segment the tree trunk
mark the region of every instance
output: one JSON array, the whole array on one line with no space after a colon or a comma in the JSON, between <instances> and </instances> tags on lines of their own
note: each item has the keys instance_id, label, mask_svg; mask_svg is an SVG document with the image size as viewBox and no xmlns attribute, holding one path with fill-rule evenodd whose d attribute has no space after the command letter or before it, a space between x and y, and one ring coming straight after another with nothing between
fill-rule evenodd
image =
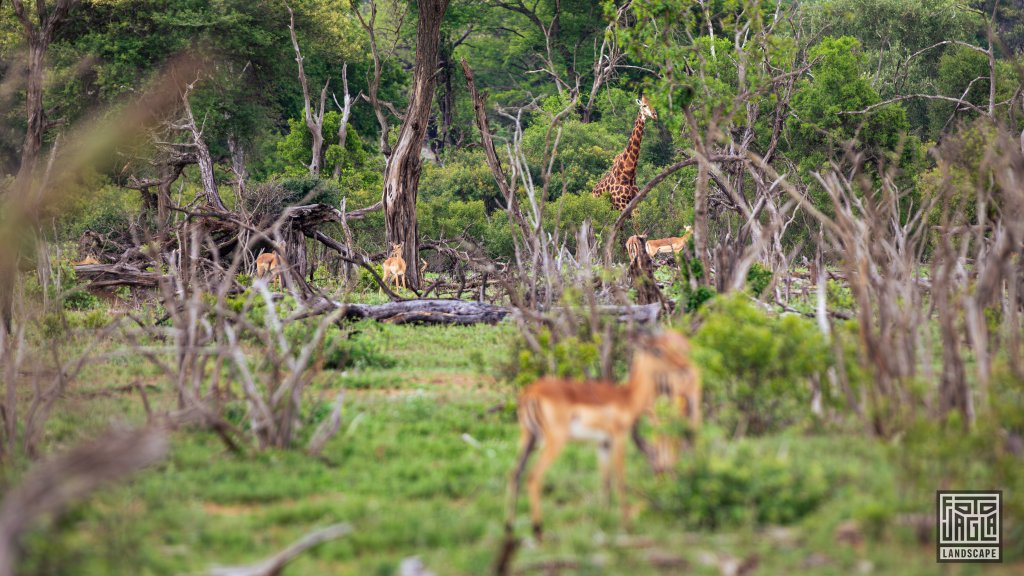
<instances>
[{"instance_id":1,"label":"tree trunk","mask_svg":"<svg viewBox=\"0 0 1024 576\"><path fill-rule=\"evenodd\" d=\"M645 237L637 235L627 239L626 247L630 260L628 272L631 283L636 291L637 303L642 305L651 304L657 304L664 307L666 302L658 287L654 277L652 261L645 248Z\"/></svg>"},{"instance_id":2,"label":"tree trunk","mask_svg":"<svg viewBox=\"0 0 1024 576\"><path fill-rule=\"evenodd\" d=\"M419 274L416 266L418 251L418 235L416 215L416 201L421 170L420 156L430 114L435 82L440 35L440 26L448 5L448 0L422 0L419 4L415 69L410 104L399 133L397 144L387 163L382 200L385 212L386 236L388 244L402 244L404 258L408 265L406 275L407 284L414 289L419 287Z\"/></svg>"},{"instance_id":3,"label":"tree trunk","mask_svg":"<svg viewBox=\"0 0 1024 576\"><path fill-rule=\"evenodd\" d=\"M245 185L246 185L247 172L245 164L245 153L243 148L233 133L227 141L231 159L231 166L236 178L236 184L239 197L244 196L246 191Z\"/></svg>"},{"instance_id":4,"label":"tree trunk","mask_svg":"<svg viewBox=\"0 0 1024 576\"><path fill-rule=\"evenodd\" d=\"M315 178L319 176L322 164L324 139L322 131L329 80L325 83L320 95L319 107L318 111L312 110L311 98L308 83L303 64L304 58L301 53L297 38L293 10L286 4L290 17L289 28L292 45L295 52L301 86L303 91L304 105L304 120L312 138L311 159L309 167L310 175Z\"/></svg>"},{"instance_id":5,"label":"tree trunk","mask_svg":"<svg viewBox=\"0 0 1024 576\"><path fill-rule=\"evenodd\" d=\"M347 141L347 126L351 113L351 108L353 100L349 92L347 77L347 63L344 63L342 71L343 89L343 105L340 106L341 112L341 116L339 124L338 136L339 146L343 154L334 168L333 175L335 179L340 179L344 160ZM335 97L335 102L337 105L337 100Z\"/></svg>"},{"instance_id":6,"label":"tree trunk","mask_svg":"<svg viewBox=\"0 0 1024 576\"><path fill-rule=\"evenodd\" d=\"M208 204L218 210L227 212L227 209L219 195L214 174L214 164L208 148L203 138L203 131L196 122L189 100L194 84L186 85L182 98L185 115L185 123L182 127L190 132L193 140L193 146L197 164L200 171L200 180L202 184L205 198Z\"/></svg>"},{"instance_id":7,"label":"tree trunk","mask_svg":"<svg viewBox=\"0 0 1024 576\"><path fill-rule=\"evenodd\" d=\"M441 118L441 126L436 148L436 152L439 156L447 147L453 143L452 130L454 120L455 98L453 83L453 71L454 67L453 56L453 48L451 40L445 35L440 47L439 70L438 75L440 79L439 110Z\"/></svg>"},{"instance_id":8,"label":"tree trunk","mask_svg":"<svg viewBox=\"0 0 1024 576\"><path fill-rule=\"evenodd\" d=\"M701 160L698 165L698 176L695 193L694 206L694 247L696 256L702 267L702 275L700 279L701 284L708 284L709 275L706 242L707 242L708 201L709 169L706 161Z\"/></svg>"},{"instance_id":9,"label":"tree trunk","mask_svg":"<svg viewBox=\"0 0 1024 576\"><path fill-rule=\"evenodd\" d=\"M27 119L27 129L22 149L21 163L14 188L20 196L29 190L42 144L46 122L45 113L43 105L44 59L48 41L37 34L33 34L28 44L26 107Z\"/></svg>"}]
</instances>

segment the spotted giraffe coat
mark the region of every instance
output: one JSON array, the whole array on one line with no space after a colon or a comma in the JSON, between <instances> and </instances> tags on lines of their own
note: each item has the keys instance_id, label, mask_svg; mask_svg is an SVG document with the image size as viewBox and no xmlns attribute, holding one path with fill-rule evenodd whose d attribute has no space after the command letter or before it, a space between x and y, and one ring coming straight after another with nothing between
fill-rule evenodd
<instances>
[{"instance_id":1,"label":"spotted giraffe coat","mask_svg":"<svg viewBox=\"0 0 1024 576\"><path fill-rule=\"evenodd\" d=\"M645 127L645 117L642 109L638 114L629 140L624 151L616 157L610 170L593 189L592 193L593 197L599 197L606 192L610 194L612 205L617 211L622 211L637 194L639 190L635 182L636 168Z\"/></svg>"}]
</instances>

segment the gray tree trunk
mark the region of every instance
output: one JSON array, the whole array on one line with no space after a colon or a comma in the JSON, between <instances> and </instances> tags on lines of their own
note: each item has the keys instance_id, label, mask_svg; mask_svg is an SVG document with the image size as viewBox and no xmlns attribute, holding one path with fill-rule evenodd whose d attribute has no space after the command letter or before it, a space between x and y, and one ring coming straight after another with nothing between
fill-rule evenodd
<instances>
[{"instance_id":1,"label":"gray tree trunk","mask_svg":"<svg viewBox=\"0 0 1024 576\"><path fill-rule=\"evenodd\" d=\"M403 257L407 263L406 280L410 288L419 288L418 255L418 230L416 216L416 201L421 170L421 150L426 134L434 91L440 36L440 28L449 0L421 0L418 5L419 12L418 16L416 58L410 103L400 130L397 143L387 163L382 200L385 212L386 239L389 244L403 244Z\"/></svg>"}]
</instances>

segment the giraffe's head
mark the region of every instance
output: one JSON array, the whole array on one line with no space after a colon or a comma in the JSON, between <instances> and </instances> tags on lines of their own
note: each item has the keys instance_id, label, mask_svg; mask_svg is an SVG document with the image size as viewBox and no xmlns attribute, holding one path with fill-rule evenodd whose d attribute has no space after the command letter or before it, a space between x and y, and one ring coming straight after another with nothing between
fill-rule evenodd
<instances>
[{"instance_id":1,"label":"giraffe's head","mask_svg":"<svg viewBox=\"0 0 1024 576\"><path fill-rule=\"evenodd\" d=\"M641 98L636 101L644 118L657 120L657 114L655 110L651 106L649 101L646 95L642 95Z\"/></svg>"}]
</instances>

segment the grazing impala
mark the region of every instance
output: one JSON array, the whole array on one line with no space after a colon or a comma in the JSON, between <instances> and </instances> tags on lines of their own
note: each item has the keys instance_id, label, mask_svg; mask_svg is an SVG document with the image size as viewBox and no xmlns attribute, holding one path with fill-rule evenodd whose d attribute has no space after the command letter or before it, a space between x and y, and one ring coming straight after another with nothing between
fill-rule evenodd
<instances>
[{"instance_id":1,"label":"grazing impala","mask_svg":"<svg viewBox=\"0 0 1024 576\"><path fill-rule=\"evenodd\" d=\"M382 266L383 272L383 280L386 284L390 276L395 285L396 289L400 286L407 287L405 281L406 263L402 255L403 243L393 244L392 256L385 260Z\"/></svg>"},{"instance_id":2,"label":"grazing impala","mask_svg":"<svg viewBox=\"0 0 1024 576\"><path fill-rule=\"evenodd\" d=\"M256 277L264 281L269 273L271 277L271 284L276 283L279 289L281 288L281 271L282 259L277 252L282 247L275 247L273 252L265 252L259 255L256 260Z\"/></svg>"},{"instance_id":3,"label":"grazing impala","mask_svg":"<svg viewBox=\"0 0 1024 576\"><path fill-rule=\"evenodd\" d=\"M692 232L691 226L686 226L683 236L679 237L671 237L662 239L650 240L646 241L646 251L651 258L660 253L677 253L684 248Z\"/></svg>"},{"instance_id":4,"label":"grazing impala","mask_svg":"<svg viewBox=\"0 0 1024 576\"><path fill-rule=\"evenodd\" d=\"M534 536L540 539L542 535L540 495L543 476L569 440L586 440L598 442L600 471L605 489L610 501L613 477L624 525L628 524L628 510L625 500L625 453L626 445L639 417L651 408L659 395L667 395L685 409L694 424L699 424L699 381L696 369L689 360L689 342L677 332L665 331L644 339L634 354L628 382L624 387L602 381L583 382L553 377L544 377L527 387L520 395L518 409L521 432L521 448L516 467L512 472L509 490L506 530L512 532L521 478L531 453L542 443L541 453L527 480ZM675 456L673 450L661 457Z\"/></svg>"}]
</instances>

